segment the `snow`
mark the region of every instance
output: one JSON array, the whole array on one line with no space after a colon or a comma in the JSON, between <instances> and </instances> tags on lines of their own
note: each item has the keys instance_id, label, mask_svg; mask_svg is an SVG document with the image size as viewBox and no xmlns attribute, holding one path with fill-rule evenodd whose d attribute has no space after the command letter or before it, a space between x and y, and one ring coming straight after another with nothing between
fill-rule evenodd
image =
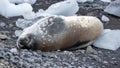
<instances>
[{"instance_id":1,"label":"snow","mask_svg":"<svg viewBox=\"0 0 120 68\"><path fill-rule=\"evenodd\" d=\"M18 16L23 16L32 12L33 9L31 5L27 3L24 3L16 5L12 3L11 3L7 0L1 0L0 3L0 9L3 9L1 10L0 11L0 15L1 15L7 18L9 17Z\"/></svg>"},{"instance_id":2,"label":"snow","mask_svg":"<svg viewBox=\"0 0 120 68\"><path fill-rule=\"evenodd\" d=\"M117 50L120 46L120 35L119 37L120 33L120 30L115 30L105 29L100 36L101 37L98 37L95 41L93 45L96 47L101 48L112 50Z\"/></svg>"},{"instance_id":3,"label":"snow","mask_svg":"<svg viewBox=\"0 0 120 68\"><path fill-rule=\"evenodd\" d=\"M26 3L33 4L37 1L35 0L9 0L9 2L14 3L19 3L17 4L22 3Z\"/></svg>"},{"instance_id":4,"label":"snow","mask_svg":"<svg viewBox=\"0 0 120 68\"><path fill-rule=\"evenodd\" d=\"M47 7L49 8L45 10L45 14L46 13L53 15L57 15L70 16L75 15L75 14L79 9L78 2L77 4L76 0L67 0L63 1L53 4L49 7Z\"/></svg>"}]
</instances>

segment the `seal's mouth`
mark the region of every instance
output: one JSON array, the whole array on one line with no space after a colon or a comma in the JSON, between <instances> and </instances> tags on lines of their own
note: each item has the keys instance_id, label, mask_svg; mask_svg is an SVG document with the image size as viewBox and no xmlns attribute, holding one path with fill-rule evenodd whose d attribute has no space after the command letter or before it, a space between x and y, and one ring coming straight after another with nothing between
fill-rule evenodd
<instances>
[{"instance_id":1,"label":"seal's mouth","mask_svg":"<svg viewBox=\"0 0 120 68\"><path fill-rule=\"evenodd\" d=\"M27 49L30 50L28 49L35 50L37 49L37 45L35 40L34 35L28 34L27 35L23 37L19 37L17 41L17 48L20 49Z\"/></svg>"}]
</instances>

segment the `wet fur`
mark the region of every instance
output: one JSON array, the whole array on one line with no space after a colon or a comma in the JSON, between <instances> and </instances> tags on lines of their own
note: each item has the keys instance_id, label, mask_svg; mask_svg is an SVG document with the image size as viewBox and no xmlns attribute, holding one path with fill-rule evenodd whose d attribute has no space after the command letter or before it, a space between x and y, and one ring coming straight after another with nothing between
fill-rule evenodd
<instances>
[{"instance_id":1,"label":"wet fur","mask_svg":"<svg viewBox=\"0 0 120 68\"><path fill-rule=\"evenodd\" d=\"M35 39L38 41L36 41L37 49L39 49L43 51L51 51L60 49L64 49L68 48L72 46L78 41L92 41L98 37L102 31L103 29L103 25L99 19L95 17L87 16L79 16L63 17L54 17L54 16L46 19L47 21L47 24L43 26L41 25L40 25L42 29L38 31L43 31L41 32L46 33L45 35L41 34L37 34L34 36L38 37ZM21 37L20 35L19 40L22 37L22 38L26 37L29 32L28 33L25 31L27 33L23 33ZM33 26L28 28L31 29L36 29L38 28L34 28L32 27L36 25L31 25ZM46 23L46 21L44 22L42 23ZM37 39L37 38L41 38L39 39ZM44 36L43 38L41 37ZM41 23L40 21L39 23ZM45 30L42 30L43 29ZM32 35L32 32L31 33Z\"/></svg>"}]
</instances>

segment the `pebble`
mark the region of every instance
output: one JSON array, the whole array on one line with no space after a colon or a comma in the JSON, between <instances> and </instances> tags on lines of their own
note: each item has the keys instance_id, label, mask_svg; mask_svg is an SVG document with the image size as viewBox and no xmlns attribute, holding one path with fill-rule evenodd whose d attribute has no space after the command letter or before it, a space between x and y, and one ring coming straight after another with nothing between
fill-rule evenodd
<instances>
[{"instance_id":1,"label":"pebble","mask_svg":"<svg viewBox=\"0 0 120 68\"><path fill-rule=\"evenodd\" d=\"M4 34L0 34L0 38L1 40L5 40L9 38L8 36Z\"/></svg>"},{"instance_id":2,"label":"pebble","mask_svg":"<svg viewBox=\"0 0 120 68\"><path fill-rule=\"evenodd\" d=\"M0 68L4 68L4 64L1 64L0 62Z\"/></svg>"},{"instance_id":3,"label":"pebble","mask_svg":"<svg viewBox=\"0 0 120 68\"><path fill-rule=\"evenodd\" d=\"M0 27L3 27L7 25L3 22L0 22Z\"/></svg>"},{"instance_id":4,"label":"pebble","mask_svg":"<svg viewBox=\"0 0 120 68\"><path fill-rule=\"evenodd\" d=\"M16 48L12 48L11 50L10 48L10 52L15 53L17 53L18 52Z\"/></svg>"},{"instance_id":5,"label":"pebble","mask_svg":"<svg viewBox=\"0 0 120 68\"><path fill-rule=\"evenodd\" d=\"M9 24L9 26L11 29L14 25L13 24Z\"/></svg>"},{"instance_id":6,"label":"pebble","mask_svg":"<svg viewBox=\"0 0 120 68\"><path fill-rule=\"evenodd\" d=\"M101 58L96 55L90 55L92 58L98 62L101 62L103 60Z\"/></svg>"},{"instance_id":7,"label":"pebble","mask_svg":"<svg viewBox=\"0 0 120 68\"><path fill-rule=\"evenodd\" d=\"M108 62L107 61L103 61L103 63L108 64Z\"/></svg>"},{"instance_id":8,"label":"pebble","mask_svg":"<svg viewBox=\"0 0 120 68\"><path fill-rule=\"evenodd\" d=\"M97 54L97 51L96 50L91 47L93 46L88 46L86 50L86 53L90 53Z\"/></svg>"},{"instance_id":9,"label":"pebble","mask_svg":"<svg viewBox=\"0 0 120 68\"><path fill-rule=\"evenodd\" d=\"M90 66L86 64L91 64L93 60L86 58L88 57L92 58L87 54L85 54L85 50L72 51L72 53L68 51L64 53L64 51L50 52L46 53L48 52L38 52L40 51L36 52L36 50L33 54L33 51L25 50L20 50L20 53L19 51L16 53L19 53L14 55L15 50L13 47L12 49L2 48L0 46L0 61L1 61L1 59L5 60L5 62L7 58L7 60L10 58L5 55L5 54L9 53L11 54L10 57L11 61L9 61L11 63L8 63L9 66L12 64L16 65L17 68L24 68L24 67L28 68L32 67L35 68L39 67L37 68L45 68L50 67L52 68L52 66L55 68L65 68L64 65L65 64L66 66L67 64L66 68L69 68L69 67L74 68L78 67L79 68L93 68L91 67L95 68L93 67L96 66L99 68L100 65L103 66L101 63L99 66L99 62L95 61L94 64L95 65ZM106 58L108 57L103 55L103 54L107 54L103 51L105 50L102 50L102 55L101 53L101 52L95 56L93 57L97 59L95 60L102 60L100 59L102 58L97 55L101 55L101 56ZM7 24L3 22L1 26L0 24L0 28L2 25L2 27L6 27L7 28L6 26L8 26ZM100 4L100 7L98 3L96 7L99 8L97 9L102 9L100 8L101 6ZM42 54L46 54L46 57L43 57ZM50 64L45 64L49 66L45 66L44 62L45 63L49 63ZM75 58L74 60L73 57L76 58L78 59L75 62ZM13 66L9 67L9 68L14 68L16 67L11 67ZM92 9L93 8L96 6L93 5ZM106 62L105 60L104 63L107 63L108 61ZM22 23L20 23L23 25L26 25ZM111 57L111 52L109 53L110 55ZM32 61L28 61L32 59L33 59ZM26 59L26 58L30 58L31 59ZM85 5L89 5L89 6L91 5L87 4ZM33 60L37 60L37 62L35 61ZM1 57L5 57L3 58L1 58ZM66 62L63 64L64 63L61 62ZM104 66L105 68L107 67L105 66ZM10 24L9 27L11 26ZM14 27L13 25L12 27ZM23 26L22 28L24 28ZM84 60L83 58L84 56ZM117 61L119 61L118 59ZM5 68L7 68L6 66ZM118 56L119 58L119 55ZM21 56L23 57L20 57ZM116 56L115 57L116 59ZM15 63L17 64L14 64ZM1 68L1 65L0 67ZM72 66L74 67L71 67Z\"/></svg>"}]
</instances>

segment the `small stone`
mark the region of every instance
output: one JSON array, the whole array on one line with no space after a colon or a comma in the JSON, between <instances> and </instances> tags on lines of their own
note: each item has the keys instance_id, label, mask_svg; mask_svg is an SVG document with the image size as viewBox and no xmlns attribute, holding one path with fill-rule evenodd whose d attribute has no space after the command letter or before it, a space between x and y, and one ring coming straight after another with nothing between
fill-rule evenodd
<instances>
[{"instance_id":1,"label":"small stone","mask_svg":"<svg viewBox=\"0 0 120 68\"><path fill-rule=\"evenodd\" d=\"M85 52L85 50L80 50L80 51L83 55Z\"/></svg>"},{"instance_id":2,"label":"small stone","mask_svg":"<svg viewBox=\"0 0 120 68\"><path fill-rule=\"evenodd\" d=\"M108 64L108 62L107 61L103 61L103 63Z\"/></svg>"},{"instance_id":3,"label":"small stone","mask_svg":"<svg viewBox=\"0 0 120 68\"><path fill-rule=\"evenodd\" d=\"M36 63L34 64L34 68L40 68L40 64Z\"/></svg>"},{"instance_id":4,"label":"small stone","mask_svg":"<svg viewBox=\"0 0 120 68\"><path fill-rule=\"evenodd\" d=\"M88 46L86 50L86 53L90 53L97 54L97 51L96 50L91 47L93 46Z\"/></svg>"},{"instance_id":5,"label":"small stone","mask_svg":"<svg viewBox=\"0 0 120 68\"><path fill-rule=\"evenodd\" d=\"M7 25L3 22L0 22L0 26L3 27Z\"/></svg>"},{"instance_id":6,"label":"small stone","mask_svg":"<svg viewBox=\"0 0 120 68\"><path fill-rule=\"evenodd\" d=\"M16 48L13 48L9 51L13 53L14 53L18 52Z\"/></svg>"},{"instance_id":7,"label":"small stone","mask_svg":"<svg viewBox=\"0 0 120 68\"><path fill-rule=\"evenodd\" d=\"M110 21L108 17L104 15L103 15L101 19L103 22L109 22Z\"/></svg>"},{"instance_id":8,"label":"small stone","mask_svg":"<svg viewBox=\"0 0 120 68\"><path fill-rule=\"evenodd\" d=\"M13 24L9 24L10 29L12 26L13 28Z\"/></svg>"},{"instance_id":9,"label":"small stone","mask_svg":"<svg viewBox=\"0 0 120 68\"><path fill-rule=\"evenodd\" d=\"M15 36L20 36L21 35L23 31L21 30L15 30Z\"/></svg>"},{"instance_id":10,"label":"small stone","mask_svg":"<svg viewBox=\"0 0 120 68\"><path fill-rule=\"evenodd\" d=\"M0 34L0 38L1 40L5 40L8 39L8 36L3 34Z\"/></svg>"},{"instance_id":11,"label":"small stone","mask_svg":"<svg viewBox=\"0 0 120 68\"><path fill-rule=\"evenodd\" d=\"M96 55L89 55L94 59L92 60L96 60L98 62L102 62L102 59Z\"/></svg>"},{"instance_id":12,"label":"small stone","mask_svg":"<svg viewBox=\"0 0 120 68\"><path fill-rule=\"evenodd\" d=\"M93 66L88 66L88 68L93 68Z\"/></svg>"},{"instance_id":13,"label":"small stone","mask_svg":"<svg viewBox=\"0 0 120 68\"><path fill-rule=\"evenodd\" d=\"M4 68L4 64L0 63L0 68Z\"/></svg>"},{"instance_id":14,"label":"small stone","mask_svg":"<svg viewBox=\"0 0 120 68\"><path fill-rule=\"evenodd\" d=\"M0 48L4 48L5 44L1 43L0 44Z\"/></svg>"}]
</instances>

